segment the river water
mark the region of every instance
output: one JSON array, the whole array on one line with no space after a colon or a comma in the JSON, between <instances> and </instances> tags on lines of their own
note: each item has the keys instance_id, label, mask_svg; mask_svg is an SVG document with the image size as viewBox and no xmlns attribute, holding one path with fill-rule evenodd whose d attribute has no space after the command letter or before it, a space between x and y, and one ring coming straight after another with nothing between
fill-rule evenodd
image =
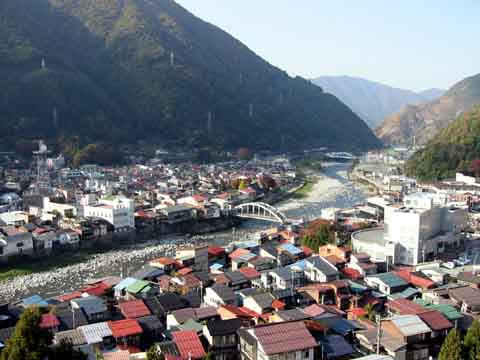
<instances>
[{"instance_id":1,"label":"river water","mask_svg":"<svg viewBox=\"0 0 480 360\"><path fill-rule=\"evenodd\" d=\"M92 256L88 261L47 272L18 277L0 284L0 302L4 302L16 300L35 294L39 294L45 297L50 297L81 288L87 280L107 276L130 275L141 267L145 262L160 256L174 256L176 246L191 241L183 238L170 236L137 245L132 247ZM348 180L347 174L350 164L328 163L324 168L312 190L303 200L291 199L275 206L289 218L303 218L307 220L318 218L323 208L345 208L364 201L366 197L363 187L354 184ZM208 235L204 238L210 242L220 245L225 245L234 240L253 238L259 232L272 225L263 221L251 220L243 222L235 231L226 231Z\"/></svg>"}]
</instances>

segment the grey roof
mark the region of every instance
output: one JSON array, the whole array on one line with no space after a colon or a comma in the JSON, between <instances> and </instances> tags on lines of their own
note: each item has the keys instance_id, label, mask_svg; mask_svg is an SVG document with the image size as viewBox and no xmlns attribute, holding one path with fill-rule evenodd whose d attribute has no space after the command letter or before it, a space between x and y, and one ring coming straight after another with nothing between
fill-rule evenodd
<instances>
[{"instance_id":1,"label":"grey roof","mask_svg":"<svg viewBox=\"0 0 480 360\"><path fill-rule=\"evenodd\" d=\"M338 274L339 273L335 266L328 262L327 260L320 256L316 256L314 257L310 257L305 260L307 264L309 264L327 276L333 276Z\"/></svg>"},{"instance_id":2,"label":"grey roof","mask_svg":"<svg viewBox=\"0 0 480 360\"><path fill-rule=\"evenodd\" d=\"M394 318L390 319L404 336L411 336L424 333L430 333L431 331L429 327L423 322L419 316L415 315L403 315L399 316L395 316Z\"/></svg>"},{"instance_id":3,"label":"grey roof","mask_svg":"<svg viewBox=\"0 0 480 360\"><path fill-rule=\"evenodd\" d=\"M310 318L311 317L298 309L288 309L290 310L285 310L279 311L275 314L278 316L283 320L285 321L302 320Z\"/></svg>"},{"instance_id":4,"label":"grey roof","mask_svg":"<svg viewBox=\"0 0 480 360\"><path fill-rule=\"evenodd\" d=\"M237 318L233 319L227 320L212 320L207 323L207 327L209 332L212 336L222 336L226 335L235 334L242 325L242 320Z\"/></svg>"},{"instance_id":5,"label":"grey roof","mask_svg":"<svg viewBox=\"0 0 480 360\"><path fill-rule=\"evenodd\" d=\"M151 332L161 330L163 331L165 328L164 326L157 316L153 315L142 317L136 319L144 331L148 331Z\"/></svg>"},{"instance_id":6,"label":"grey roof","mask_svg":"<svg viewBox=\"0 0 480 360\"><path fill-rule=\"evenodd\" d=\"M232 284L245 282L248 281L246 277L240 271L236 271L230 272L232 271L228 271L224 273L226 274L225 275L232 283Z\"/></svg>"},{"instance_id":7,"label":"grey roof","mask_svg":"<svg viewBox=\"0 0 480 360\"><path fill-rule=\"evenodd\" d=\"M267 292L267 293L260 294L252 296L250 297L263 309L271 307L272 303L275 299L273 295L271 293Z\"/></svg>"},{"instance_id":8,"label":"grey roof","mask_svg":"<svg viewBox=\"0 0 480 360\"><path fill-rule=\"evenodd\" d=\"M136 279L143 280L148 279L146 278L151 278L160 276L164 274L164 270L149 265L145 265L144 267L133 274L132 277Z\"/></svg>"},{"instance_id":9,"label":"grey roof","mask_svg":"<svg viewBox=\"0 0 480 360\"><path fill-rule=\"evenodd\" d=\"M83 333L88 344L95 344L103 342L103 339L107 337L111 337L112 333L110 328L106 322L100 322L102 323L91 324L79 327L78 329Z\"/></svg>"},{"instance_id":10,"label":"grey roof","mask_svg":"<svg viewBox=\"0 0 480 360\"><path fill-rule=\"evenodd\" d=\"M214 284L211 288L222 300L226 301L230 301L235 299L235 295L232 289L229 287L223 284Z\"/></svg>"},{"instance_id":11,"label":"grey roof","mask_svg":"<svg viewBox=\"0 0 480 360\"><path fill-rule=\"evenodd\" d=\"M62 342L66 342L71 344L75 346L87 344L87 341L85 336L81 330L77 329L73 330L69 330L56 333L54 339L55 339L55 343L59 344Z\"/></svg>"},{"instance_id":12,"label":"grey roof","mask_svg":"<svg viewBox=\"0 0 480 360\"><path fill-rule=\"evenodd\" d=\"M102 313L107 311L107 307L102 299L96 296L87 296L89 297L85 297L71 300L72 303L76 303L85 312L87 316L94 314Z\"/></svg>"},{"instance_id":13,"label":"grey roof","mask_svg":"<svg viewBox=\"0 0 480 360\"><path fill-rule=\"evenodd\" d=\"M60 330L69 330L79 326L85 325L89 324L85 316L85 315L81 309L73 309L75 316L74 318L71 307L61 308L56 307L55 314L60 322ZM73 320L76 320L74 325Z\"/></svg>"},{"instance_id":14,"label":"grey roof","mask_svg":"<svg viewBox=\"0 0 480 360\"><path fill-rule=\"evenodd\" d=\"M270 271L270 273L274 273L279 277L284 280L287 281L291 280L292 274L291 270L288 268L284 267L280 267Z\"/></svg>"}]
</instances>

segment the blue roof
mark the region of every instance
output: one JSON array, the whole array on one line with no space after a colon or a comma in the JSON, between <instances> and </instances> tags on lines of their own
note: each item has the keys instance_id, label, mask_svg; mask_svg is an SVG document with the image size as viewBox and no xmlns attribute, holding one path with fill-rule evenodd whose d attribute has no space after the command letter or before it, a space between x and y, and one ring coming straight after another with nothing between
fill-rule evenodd
<instances>
[{"instance_id":1,"label":"blue roof","mask_svg":"<svg viewBox=\"0 0 480 360\"><path fill-rule=\"evenodd\" d=\"M224 267L225 266L219 263L214 263L214 264L210 266L210 269L214 270L218 270Z\"/></svg>"},{"instance_id":2,"label":"blue roof","mask_svg":"<svg viewBox=\"0 0 480 360\"><path fill-rule=\"evenodd\" d=\"M305 270L306 266L306 263L304 259L302 259L292 264L287 266L289 268L295 268L299 270Z\"/></svg>"},{"instance_id":3,"label":"blue roof","mask_svg":"<svg viewBox=\"0 0 480 360\"><path fill-rule=\"evenodd\" d=\"M23 299L22 304L25 306L29 306L34 305L43 307L47 307L48 305L48 304L43 298L38 295L34 295L27 298Z\"/></svg>"},{"instance_id":4,"label":"blue roof","mask_svg":"<svg viewBox=\"0 0 480 360\"><path fill-rule=\"evenodd\" d=\"M337 335L330 335L321 340L323 353L329 358L335 358L347 355L352 354L354 351L353 347L345 340L343 336Z\"/></svg>"},{"instance_id":5,"label":"blue roof","mask_svg":"<svg viewBox=\"0 0 480 360\"><path fill-rule=\"evenodd\" d=\"M283 243L285 244L280 245L282 249L288 252L293 255L297 255L303 253L303 251L297 247L292 244L288 243Z\"/></svg>"},{"instance_id":6,"label":"blue roof","mask_svg":"<svg viewBox=\"0 0 480 360\"><path fill-rule=\"evenodd\" d=\"M331 326L332 330L339 334L343 336L347 335L348 333L357 329L358 329L358 326L350 321L342 318L343 319L339 319Z\"/></svg>"},{"instance_id":7,"label":"blue roof","mask_svg":"<svg viewBox=\"0 0 480 360\"><path fill-rule=\"evenodd\" d=\"M124 279L116 285L114 286L114 290L119 290L119 291L123 290L129 286L130 285L137 281L137 279L129 277L128 277Z\"/></svg>"},{"instance_id":8,"label":"blue roof","mask_svg":"<svg viewBox=\"0 0 480 360\"><path fill-rule=\"evenodd\" d=\"M421 291L416 288L410 287L409 287L404 290L400 292L395 293L389 296L389 298L394 299L399 299L401 298L406 299L410 298L415 295L421 293Z\"/></svg>"},{"instance_id":9,"label":"blue roof","mask_svg":"<svg viewBox=\"0 0 480 360\"><path fill-rule=\"evenodd\" d=\"M408 285L408 284L405 280L394 273L392 272L388 272L386 273L382 273L374 275L371 276L379 279L383 282L390 287L396 287Z\"/></svg>"}]
</instances>

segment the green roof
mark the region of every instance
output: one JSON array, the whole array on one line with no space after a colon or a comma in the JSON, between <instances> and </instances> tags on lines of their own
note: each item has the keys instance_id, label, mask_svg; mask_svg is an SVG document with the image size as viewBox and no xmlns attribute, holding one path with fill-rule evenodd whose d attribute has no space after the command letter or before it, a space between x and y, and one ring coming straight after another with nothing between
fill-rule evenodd
<instances>
[{"instance_id":1,"label":"green roof","mask_svg":"<svg viewBox=\"0 0 480 360\"><path fill-rule=\"evenodd\" d=\"M178 326L181 330L192 330L198 333L198 332L202 331L203 327L204 326L200 323L192 319L187 320L185 323Z\"/></svg>"},{"instance_id":2,"label":"green roof","mask_svg":"<svg viewBox=\"0 0 480 360\"><path fill-rule=\"evenodd\" d=\"M148 293L150 290L151 292L152 286L149 285L147 286L140 291L143 293Z\"/></svg>"},{"instance_id":3,"label":"green roof","mask_svg":"<svg viewBox=\"0 0 480 360\"><path fill-rule=\"evenodd\" d=\"M432 304L425 300L421 299L416 299L415 302L416 303L425 307L426 309L431 310L436 310L443 314L448 320L454 320L461 319L463 316L454 306L446 304Z\"/></svg>"},{"instance_id":4,"label":"green roof","mask_svg":"<svg viewBox=\"0 0 480 360\"><path fill-rule=\"evenodd\" d=\"M387 272L389 273L383 273L374 275L371 277L376 277L380 279L383 282L390 287L395 287L408 285L408 283L400 277L392 272Z\"/></svg>"},{"instance_id":5,"label":"green roof","mask_svg":"<svg viewBox=\"0 0 480 360\"><path fill-rule=\"evenodd\" d=\"M145 287L149 286L149 282L141 280L139 280L131 284L127 287L127 290L129 293L136 294L143 290Z\"/></svg>"}]
</instances>

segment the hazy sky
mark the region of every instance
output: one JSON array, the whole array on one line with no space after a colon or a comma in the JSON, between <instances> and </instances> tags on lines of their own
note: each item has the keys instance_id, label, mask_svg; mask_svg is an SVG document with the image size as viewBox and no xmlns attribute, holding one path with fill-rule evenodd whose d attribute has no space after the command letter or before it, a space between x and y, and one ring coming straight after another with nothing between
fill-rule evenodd
<instances>
[{"instance_id":1,"label":"hazy sky","mask_svg":"<svg viewBox=\"0 0 480 360\"><path fill-rule=\"evenodd\" d=\"M432 87L447 88L463 78L480 72L480 0L364 0L177 0L177 2L199 17L224 29L268 61L294 75L299 75L310 78L322 75L347 75L361 77L398 87L416 90L421 90Z\"/></svg>"}]
</instances>

